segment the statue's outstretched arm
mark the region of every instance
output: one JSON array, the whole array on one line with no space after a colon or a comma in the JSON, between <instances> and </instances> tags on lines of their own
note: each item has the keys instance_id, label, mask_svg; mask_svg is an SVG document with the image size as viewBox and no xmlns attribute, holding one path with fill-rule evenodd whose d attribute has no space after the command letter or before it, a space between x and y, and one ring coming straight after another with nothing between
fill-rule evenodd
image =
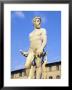
<instances>
[{"instance_id":1,"label":"statue's outstretched arm","mask_svg":"<svg viewBox=\"0 0 72 90\"><path fill-rule=\"evenodd\" d=\"M27 57L28 56L28 52L23 52L25 51L20 50L20 52L23 56Z\"/></svg>"}]
</instances>

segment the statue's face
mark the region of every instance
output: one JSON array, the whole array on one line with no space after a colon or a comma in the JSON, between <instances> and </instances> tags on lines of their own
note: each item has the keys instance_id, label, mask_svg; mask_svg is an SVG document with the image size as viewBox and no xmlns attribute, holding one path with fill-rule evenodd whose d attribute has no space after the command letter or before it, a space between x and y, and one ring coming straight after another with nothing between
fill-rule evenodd
<instances>
[{"instance_id":1,"label":"statue's face","mask_svg":"<svg viewBox=\"0 0 72 90\"><path fill-rule=\"evenodd\" d=\"M35 28L40 28L41 21L39 21L41 20L37 18L34 23Z\"/></svg>"}]
</instances>

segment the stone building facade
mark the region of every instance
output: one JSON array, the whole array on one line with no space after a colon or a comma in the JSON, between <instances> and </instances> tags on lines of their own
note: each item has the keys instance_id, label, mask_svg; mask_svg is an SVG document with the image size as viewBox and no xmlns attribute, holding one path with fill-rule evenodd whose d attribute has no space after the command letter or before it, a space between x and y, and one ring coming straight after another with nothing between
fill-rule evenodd
<instances>
[{"instance_id":1,"label":"stone building facade","mask_svg":"<svg viewBox=\"0 0 72 90\"><path fill-rule=\"evenodd\" d=\"M61 61L57 62L53 62L53 63L46 64L47 72L47 78L50 79L60 79L61 77ZM11 72L11 78L14 79L21 79L19 78L23 79L27 79L26 72L25 74L25 69L19 69L21 70L16 70Z\"/></svg>"}]
</instances>

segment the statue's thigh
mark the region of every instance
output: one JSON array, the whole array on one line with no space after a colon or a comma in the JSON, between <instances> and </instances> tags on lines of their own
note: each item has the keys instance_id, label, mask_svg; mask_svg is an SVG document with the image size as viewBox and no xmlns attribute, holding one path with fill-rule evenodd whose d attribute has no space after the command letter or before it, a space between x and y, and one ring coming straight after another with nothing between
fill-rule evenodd
<instances>
[{"instance_id":1,"label":"statue's thigh","mask_svg":"<svg viewBox=\"0 0 72 90\"><path fill-rule=\"evenodd\" d=\"M30 67L32 62L34 58L34 53L33 52L29 52L27 59L26 58L25 68L29 68Z\"/></svg>"}]
</instances>

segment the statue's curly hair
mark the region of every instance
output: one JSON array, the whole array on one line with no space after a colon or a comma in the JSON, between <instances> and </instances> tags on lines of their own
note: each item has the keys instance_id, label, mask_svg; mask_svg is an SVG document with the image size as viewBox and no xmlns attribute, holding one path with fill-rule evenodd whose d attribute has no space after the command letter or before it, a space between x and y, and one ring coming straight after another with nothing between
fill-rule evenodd
<instances>
[{"instance_id":1,"label":"statue's curly hair","mask_svg":"<svg viewBox=\"0 0 72 90\"><path fill-rule=\"evenodd\" d=\"M32 22L34 23L36 19L40 19L40 23L41 21L41 17L37 16L34 17Z\"/></svg>"}]
</instances>

